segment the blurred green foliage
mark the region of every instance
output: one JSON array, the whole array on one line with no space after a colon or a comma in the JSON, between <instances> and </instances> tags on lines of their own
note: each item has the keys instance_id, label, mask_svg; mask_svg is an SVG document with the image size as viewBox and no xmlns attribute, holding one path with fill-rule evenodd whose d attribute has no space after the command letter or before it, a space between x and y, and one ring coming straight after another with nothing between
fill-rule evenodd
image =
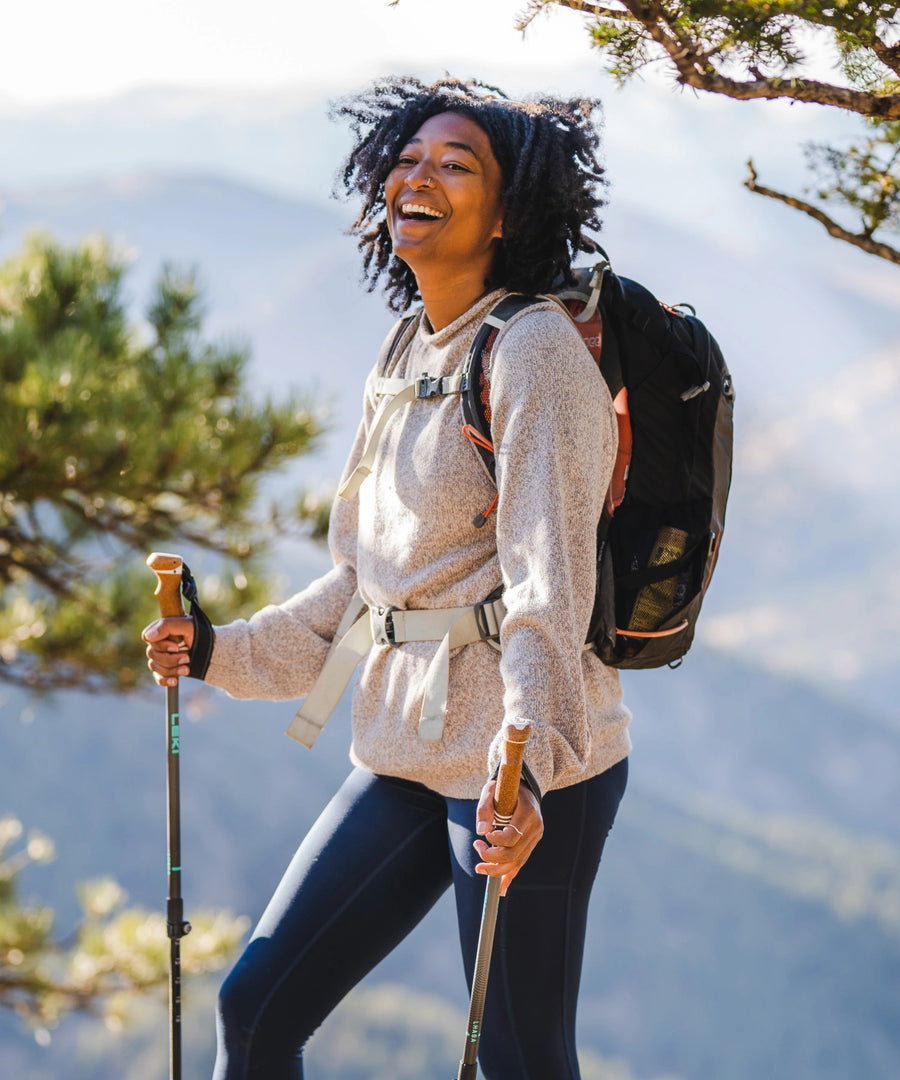
<instances>
[{"instance_id":1,"label":"blurred green foliage","mask_svg":"<svg viewBox=\"0 0 900 1080\"><path fill-rule=\"evenodd\" d=\"M63 1014L74 1010L100 1013L112 1030L123 1026L136 993L164 986L168 977L170 947L163 914L125 907L127 896L115 881L107 877L83 884L77 889L83 915L77 926L63 938L57 937L53 909L37 902L23 903L18 896L19 875L29 865L50 862L54 856L53 842L35 831L26 837L20 821L10 816L0 819L0 1007L12 1010L34 1027L38 1042L45 1042ZM192 930L181 946L183 974L201 974L222 967L248 928L248 920L224 913L192 912Z\"/></svg>"},{"instance_id":2,"label":"blurred green foliage","mask_svg":"<svg viewBox=\"0 0 900 1080\"><path fill-rule=\"evenodd\" d=\"M322 530L318 507L262 508L262 484L267 477L313 445L323 426L310 402L289 393L278 403L252 395L247 385L247 349L213 345L203 339L201 302L193 277L163 270L143 323L129 323L123 301L124 264L99 237L69 249L38 235L0 268L0 626L0 679L36 690L70 687L92 690L131 690L144 664L138 631L156 615L151 578L142 558L155 548L204 549L218 554L222 569L210 609L235 615L259 608L266 590L253 561L277 535Z\"/></svg>"}]
</instances>

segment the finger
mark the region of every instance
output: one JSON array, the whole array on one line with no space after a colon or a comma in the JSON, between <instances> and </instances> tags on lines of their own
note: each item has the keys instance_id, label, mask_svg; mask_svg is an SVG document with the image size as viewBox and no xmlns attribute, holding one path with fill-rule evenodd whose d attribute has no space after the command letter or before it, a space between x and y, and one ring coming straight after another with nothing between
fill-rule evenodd
<instances>
[{"instance_id":1,"label":"finger","mask_svg":"<svg viewBox=\"0 0 900 1080\"><path fill-rule=\"evenodd\" d=\"M179 678L189 675L189 669L184 659L179 666L173 667L167 664L161 664L152 659L148 661L148 666L157 684L162 685L172 686L177 684Z\"/></svg>"},{"instance_id":2,"label":"finger","mask_svg":"<svg viewBox=\"0 0 900 1080\"><path fill-rule=\"evenodd\" d=\"M476 872L484 876L501 878L501 895L505 895L505 891L514 878L518 875L524 864L524 860L519 860L515 862L506 862L501 864L489 863L481 863L476 866Z\"/></svg>"},{"instance_id":3,"label":"finger","mask_svg":"<svg viewBox=\"0 0 900 1080\"><path fill-rule=\"evenodd\" d=\"M483 863L489 865L494 868L501 863L509 862L512 857L508 849L503 848L491 845L481 839L472 844Z\"/></svg>"},{"instance_id":4,"label":"finger","mask_svg":"<svg viewBox=\"0 0 900 1080\"><path fill-rule=\"evenodd\" d=\"M499 829L492 829L484 835L484 839L492 846L507 849L515 847L525 839L526 834L514 824L511 823Z\"/></svg>"},{"instance_id":5,"label":"finger","mask_svg":"<svg viewBox=\"0 0 900 1080\"><path fill-rule=\"evenodd\" d=\"M149 644L146 650L146 654L149 658L158 659L161 663L179 664L189 654L189 650L184 645L165 638L162 642Z\"/></svg>"},{"instance_id":6,"label":"finger","mask_svg":"<svg viewBox=\"0 0 900 1080\"><path fill-rule=\"evenodd\" d=\"M514 848L509 848L489 845L484 841L476 841L474 847L482 862L476 865L476 871L481 867L488 868L492 875L508 872L512 868L520 868L524 864L535 847L535 843L522 842ZM483 869L478 872L487 872Z\"/></svg>"},{"instance_id":7,"label":"finger","mask_svg":"<svg viewBox=\"0 0 900 1080\"><path fill-rule=\"evenodd\" d=\"M189 674L188 668L184 667L173 670L169 669L160 669L150 665L151 672L156 683L161 686L173 686L177 685L180 678L185 677Z\"/></svg>"},{"instance_id":8,"label":"finger","mask_svg":"<svg viewBox=\"0 0 900 1080\"><path fill-rule=\"evenodd\" d=\"M494 795L496 783L490 780L483 788L476 811L476 833L483 836L493 830L493 807Z\"/></svg>"},{"instance_id":9,"label":"finger","mask_svg":"<svg viewBox=\"0 0 900 1080\"><path fill-rule=\"evenodd\" d=\"M508 828L518 829L523 836L534 840L535 844L543 834L543 821L539 804L533 794L527 788L522 788L516 808Z\"/></svg>"},{"instance_id":10,"label":"finger","mask_svg":"<svg viewBox=\"0 0 900 1080\"><path fill-rule=\"evenodd\" d=\"M159 640L148 642L146 650L147 655L161 658L172 658L174 663L180 659L190 655L190 649L187 643L179 637L166 637Z\"/></svg>"},{"instance_id":11,"label":"finger","mask_svg":"<svg viewBox=\"0 0 900 1080\"><path fill-rule=\"evenodd\" d=\"M146 641L157 641L166 637L168 633L166 629L164 620L157 619L146 627L142 632L142 639Z\"/></svg>"},{"instance_id":12,"label":"finger","mask_svg":"<svg viewBox=\"0 0 900 1080\"><path fill-rule=\"evenodd\" d=\"M493 839L493 834L475 841L474 845L482 861L475 866L476 872L486 876L502 878L501 895L505 896L510 885L527 861L542 836L543 828L540 822L540 828L531 836L516 837L516 844L508 847L488 843L488 839Z\"/></svg>"},{"instance_id":13,"label":"finger","mask_svg":"<svg viewBox=\"0 0 900 1080\"><path fill-rule=\"evenodd\" d=\"M146 627L142 633L142 638L148 642L160 642L165 640L184 641L188 646L192 644L194 633L193 620L187 616L176 616L157 619Z\"/></svg>"},{"instance_id":14,"label":"finger","mask_svg":"<svg viewBox=\"0 0 900 1080\"><path fill-rule=\"evenodd\" d=\"M477 850L491 853L491 857L498 857L507 859L520 858L533 850L541 838L541 832L537 831L525 834L517 834L507 827L506 829L489 833L482 838L478 838L473 845Z\"/></svg>"},{"instance_id":15,"label":"finger","mask_svg":"<svg viewBox=\"0 0 900 1080\"><path fill-rule=\"evenodd\" d=\"M502 880L500 894L501 897L505 897L510 886L517 875L518 869L504 876Z\"/></svg>"},{"instance_id":16,"label":"finger","mask_svg":"<svg viewBox=\"0 0 900 1080\"><path fill-rule=\"evenodd\" d=\"M148 648L147 653L150 669L165 674L188 673L189 663L188 653L175 653L161 652Z\"/></svg>"}]
</instances>

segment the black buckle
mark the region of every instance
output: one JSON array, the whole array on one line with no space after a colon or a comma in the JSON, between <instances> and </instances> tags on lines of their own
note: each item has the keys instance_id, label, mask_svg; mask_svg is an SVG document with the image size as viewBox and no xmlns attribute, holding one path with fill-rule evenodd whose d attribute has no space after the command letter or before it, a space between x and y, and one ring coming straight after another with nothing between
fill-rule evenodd
<instances>
[{"instance_id":1,"label":"black buckle","mask_svg":"<svg viewBox=\"0 0 900 1080\"><path fill-rule=\"evenodd\" d=\"M424 372L421 377L416 380L416 389L418 398L423 399L441 395L443 377L433 377Z\"/></svg>"},{"instance_id":2,"label":"black buckle","mask_svg":"<svg viewBox=\"0 0 900 1080\"><path fill-rule=\"evenodd\" d=\"M487 606L493 604L493 600L487 599L487 600L474 604L473 609L477 627L482 640L496 640L499 638L500 628L492 610L488 613ZM496 629L491 628L490 622L496 623Z\"/></svg>"},{"instance_id":3,"label":"black buckle","mask_svg":"<svg viewBox=\"0 0 900 1080\"><path fill-rule=\"evenodd\" d=\"M370 615L373 641L377 644L394 647L398 644L395 639L395 630L393 620L393 611L398 610L394 606L370 608Z\"/></svg>"}]
</instances>

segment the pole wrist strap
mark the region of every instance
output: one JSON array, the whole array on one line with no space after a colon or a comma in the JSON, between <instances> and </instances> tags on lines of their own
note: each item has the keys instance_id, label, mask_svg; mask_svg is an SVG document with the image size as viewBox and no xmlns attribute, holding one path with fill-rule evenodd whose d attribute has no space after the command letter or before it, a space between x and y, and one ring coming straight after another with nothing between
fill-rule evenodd
<instances>
[{"instance_id":1,"label":"pole wrist strap","mask_svg":"<svg viewBox=\"0 0 900 1080\"><path fill-rule=\"evenodd\" d=\"M203 680L210 664L214 643L214 632L210 621L199 602L196 582L187 564L183 564L181 588L183 597L190 603L190 615L194 624L194 641L190 651L189 676L193 678Z\"/></svg>"}]
</instances>

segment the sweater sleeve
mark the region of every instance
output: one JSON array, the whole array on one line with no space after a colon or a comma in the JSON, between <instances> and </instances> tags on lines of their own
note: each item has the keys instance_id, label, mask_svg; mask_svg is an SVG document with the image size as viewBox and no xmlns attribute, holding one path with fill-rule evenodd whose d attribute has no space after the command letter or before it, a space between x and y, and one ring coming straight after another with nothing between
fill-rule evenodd
<instances>
[{"instance_id":1,"label":"sweater sleeve","mask_svg":"<svg viewBox=\"0 0 900 1080\"><path fill-rule=\"evenodd\" d=\"M214 628L214 646L204 681L228 692L233 698L283 700L305 696L316 680L342 616L356 589L356 500L349 502L336 498L332 508L329 529L329 544L334 564L331 570L282 604L266 606L247 620L242 619ZM361 454L364 434L361 424L344 476L348 475Z\"/></svg>"},{"instance_id":2,"label":"sweater sleeve","mask_svg":"<svg viewBox=\"0 0 900 1080\"><path fill-rule=\"evenodd\" d=\"M241 619L214 629L214 645L204 680L236 698L282 700L302 697L309 693L319 674L340 621L357 587L356 559L357 553L358 499L346 500L336 497L331 510L328 541L334 564L331 570L281 605L268 605L247 620ZM366 382L362 419L341 478L342 483L360 461L375 407L374 387L388 342L393 338L390 334L382 348L379 360Z\"/></svg>"},{"instance_id":3,"label":"sweater sleeve","mask_svg":"<svg viewBox=\"0 0 900 1080\"><path fill-rule=\"evenodd\" d=\"M490 402L498 491L496 532L507 613L501 628L504 716L531 719L533 728L525 759L541 791L578 781L590 759L591 740L585 702L582 653L595 596L596 532L616 452L615 416L607 386L575 328L561 311L530 309L511 321L499 336L492 354ZM499 758L499 736L490 749L489 771Z\"/></svg>"}]
</instances>

